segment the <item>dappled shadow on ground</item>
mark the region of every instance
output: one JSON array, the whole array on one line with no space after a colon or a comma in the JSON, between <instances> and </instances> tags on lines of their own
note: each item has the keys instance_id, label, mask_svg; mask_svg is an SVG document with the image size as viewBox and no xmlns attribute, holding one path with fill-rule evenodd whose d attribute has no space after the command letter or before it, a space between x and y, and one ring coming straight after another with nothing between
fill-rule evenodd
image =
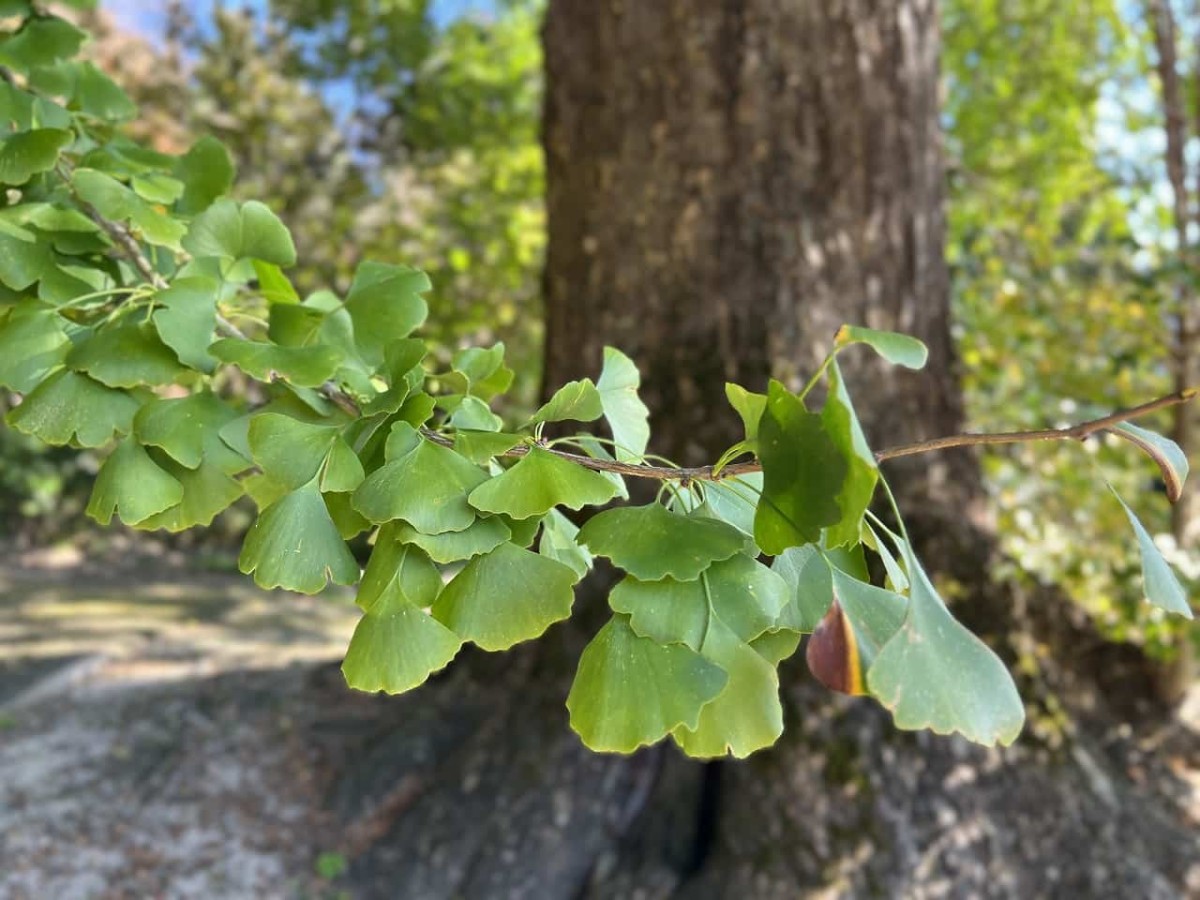
<instances>
[{"instance_id":1,"label":"dappled shadow on ground","mask_svg":"<svg viewBox=\"0 0 1200 900\"><path fill-rule=\"evenodd\" d=\"M884 896L1175 896L1200 870L1200 693L1179 718L1147 729L1104 730L1055 755L1028 743L1001 753L925 734L897 737L886 714L870 703L831 698L794 671L785 690L789 729L779 747L748 762L707 769L663 748L624 758L587 753L567 728L562 667L545 668L529 647L505 655L470 653L420 691L396 699L348 692L336 665L357 615L346 594L313 598L255 591L244 579L145 567L132 576L0 570L0 898L356 898L532 897L537 898ZM564 631L554 631L541 644L562 643Z\"/></svg>"}]
</instances>

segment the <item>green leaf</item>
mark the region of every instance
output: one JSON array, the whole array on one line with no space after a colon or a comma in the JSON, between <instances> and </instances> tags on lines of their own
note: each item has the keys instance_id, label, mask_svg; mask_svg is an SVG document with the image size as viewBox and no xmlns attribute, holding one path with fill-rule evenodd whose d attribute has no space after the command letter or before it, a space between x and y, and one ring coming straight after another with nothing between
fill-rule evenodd
<instances>
[{"instance_id":1,"label":"green leaf","mask_svg":"<svg viewBox=\"0 0 1200 900\"><path fill-rule=\"evenodd\" d=\"M90 62L82 62L76 67L74 86L71 105L85 115L108 122L121 122L134 118L137 113L137 107L117 84L98 69Z\"/></svg>"},{"instance_id":2,"label":"green leaf","mask_svg":"<svg viewBox=\"0 0 1200 900\"><path fill-rule=\"evenodd\" d=\"M714 700L702 708L695 726L680 726L671 735L687 755L698 758L713 758L731 754L738 759L776 743L783 730L782 708L778 695L778 676L775 668L750 646L740 640L718 619L709 630L702 649L702 657L721 667L728 675L727 684Z\"/></svg>"},{"instance_id":3,"label":"green leaf","mask_svg":"<svg viewBox=\"0 0 1200 900\"><path fill-rule=\"evenodd\" d=\"M782 629L766 632L751 642L749 646L773 666L777 666L795 653L801 640L801 636L799 632L787 629Z\"/></svg>"},{"instance_id":4,"label":"green leaf","mask_svg":"<svg viewBox=\"0 0 1200 900\"><path fill-rule=\"evenodd\" d=\"M812 632L825 615L833 599L833 587L830 569L816 545L789 548L773 559L771 567L789 586L790 600L781 612L778 625L804 633Z\"/></svg>"},{"instance_id":5,"label":"green leaf","mask_svg":"<svg viewBox=\"0 0 1200 900\"><path fill-rule=\"evenodd\" d=\"M726 383L725 388L727 400L742 419L744 426L746 442L753 447L756 443L758 434L759 424L766 407L767 399L765 395L748 391L739 385L732 383Z\"/></svg>"},{"instance_id":6,"label":"green leaf","mask_svg":"<svg viewBox=\"0 0 1200 900\"><path fill-rule=\"evenodd\" d=\"M1168 498L1173 504L1179 500L1189 471L1189 464L1186 456L1176 442L1164 436L1127 422L1115 424L1113 432L1141 449L1156 463L1161 471Z\"/></svg>"},{"instance_id":7,"label":"green leaf","mask_svg":"<svg viewBox=\"0 0 1200 900\"><path fill-rule=\"evenodd\" d=\"M238 413L209 391L201 391L182 398L155 398L142 406L133 420L134 431L141 443L158 447L183 467L194 470L207 460L228 474L235 474L249 467L250 461L229 448L219 437L220 429L238 417Z\"/></svg>"},{"instance_id":8,"label":"green leaf","mask_svg":"<svg viewBox=\"0 0 1200 900\"><path fill-rule=\"evenodd\" d=\"M503 426L503 420L492 412L485 402L476 397L466 396L460 399L449 420L448 424L456 429L461 429L498 432Z\"/></svg>"},{"instance_id":9,"label":"green leaf","mask_svg":"<svg viewBox=\"0 0 1200 900\"><path fill-rule=\"evenodd\" d=\"M569 617L574 598L573 587L579 576L571 568L505 541L489 553L473 558L444 588L432 608L433 616L458 634L486 650L504 650L522 641L538 637L553 623Z\"/></svg>"},{"instance_id":10,"label":"green leaf","mask_svg":"<svg viewBox=\"0 0 1200 900\"><path fill-rule=\"evenodd\" d=\"M157 293L154 298L155 309L151 317L162 341L174 351L181 364L208 374L214 370L217 361L207 351L212 342L216 323L216 304L220 286L212 279L201 277L177 278L168 288Z\"/></svg>"},{"instance_id":11,"label":"green leaf","mask_svg":"<svg viewBox=\"0 0 1200 900\"><path fill-rule=\"evenodd\" d=\"M569 382L558 389L548 402L543 405L527 423L530 425L546 422L570 420L584 422L589 422L600 418L604 413L601 396L594 383L586 378L581 380Z\"/></svg>"},{"instance_id":12,"label":"green leaf","mask_svg":"<svg viewBox=\"0 0 1200 900\"><path fill-rule=\"evenodd\" d=\"M503 455L524 440L521 436L494 432L474 431L467 430L455 432L454 440L454 448L456 452L477 464L484 465L494 458Z\"/></svg>"},{"instance_id":13,"label":"green leaf","mask_svg":"<svg viewBox=\"0 0 1200 900\"><path fill-rule=\"evenodd\" d=\"M17 292L24 292L50 271L54 269L54 260L51 248L48 244L37 241L31 232L16 228L0 231L0 283Z\"/></svg>"},{"instance_id":14,"label":"green leaf","mask_svg":"<svg viewBox=\"0 0 1200 900\"><path fill-rule=\"evenodd\" d=\"M1156 546L1151 536L1131 509L1109 484L1110 490L1124 509L1137 537L1141 557L1143 580L1143 593L1148 602L1165 610L1192 619L1193 615L1186 592L1172 569Z\"/></svg>"},{"instance_id":15,"label":"green leaf","mask_svg":"<svg viewBox=\"0 0 1200 900\"><path fill-rule=\"evenodd\" d=\"M864 515L872 500L878 478L878 470L874 455L867 443L839 367L835 359L828 367L829 391L821 416L826 432L847 463L846 477L836 498L842 515L839 522L828 527L825 537L828 546L840 546L858 543Z\"/></svg>"},{"instance_id":16,"label":"green leaf","mask_svg":"<svg viewBox=\"0 0 1200 900\"><path fill-rule=\"evenodd\" d=\"M426 302L420 295L431 289L431 283L424 272L405 266L397 266L368 262L359 265L344 305L353 322L355 339L364 359L369 365L376 366L383 362L385 348L394 340L405 338L425 321L428 313Z\"/></svg>"},{"instance_id":17,"label":"green leaf","mask_svg":"<svg viewBox=\"0 0 1200 900\"><path fill-rule=\"evenodd\" d=\"M510 539L511 533L507 524L501 518L488 517L477 519L462 531L428 535L420 533L403 521L395 522L397 539L408 542L423 550L435 562L445 564L464 560L489 552Z\"/></svg>"},{"instance_id":18,"label":"green leaf","mask_svg":"<svg viewBox=\"0 0 1200 900\"><path fill-rule=\"evenodd\" d=\"M114 433L125 434L130 431L133 417L141 404L128 393L107 387L83 374L68 370L62 370L51 375L26 396L21 404L7 414L6 421L18 431L36 436L46 443L54 445L75 444L86 447L98 447L108 443Z\"/></svg>"},{"instance_id":19,"label":"green leaf","mask_svg":"<svg viewBox=\"0 0 1200 900\"><path fill-rule=\"evenodd\" d=\"M327 346L301 347L281 347L271 343L248 341L235 338L224 338L209 346L209 352L218 359L233 364L259 381L269 381L277 375L300 387L319 387L332 378L342 360L341 354L334 348Z\"/></svg>"},{"instance_id":20,"label":"green leaf","mask_svg":"<svg viewBox=\"0 0 1200 900\"><path fill-rule=\"evenodd\" d=\"M50 16L39 16L26 20L18 32L0 40L0 63L26 74L35 67L46 67L65 59L75 56L87 36L85 32L62 19Z\"/></svg>"},{"instance_id":21,"label":"green leaf","mask_svg":"<svg viewBox=\"0 0 1200 900\"><path fill-rule=\"evenodd\" d=\"M365 478L365 471L360 459L354 451L340 434L334 441L321 471L320 487L323 492L348 494L356 489Z\"/></svg>"},{"instance_id":22,"label":"green leaf","mask_svg":"<svg viewBox=\"0 0 1200 900\"><path fill-rule=\"evenodd\" d=\"M1022 729L1026 713L1008 669L986 645L952 617L913 554L906 548L906 559L912 584L907 615L900 630L883 646L867 673L868 690L893 713L896 726L906 731L927 728L939 734L960 733L970 741L985 745L1012 744Z\"/></svg>"},{"instance_id":23,"label":"green leaf","mask_svg":"<svg viewBox=\"0 0 1200 900\"><path fill-rule=\"evenodd\" d=\"M100 523L108 525L115 511L126 525L134 525L182 501L184 491L180 482L154 463L143 447L133 439L127 438L118 444L115 450L106 458L97 475L86 513Z\"/></svg>"},{"instance_id":24,"label":"green leaf","mask_svg":"<svg viewBox=\"0 0 1200 900\"><path fill-rule=\"evenodd\" d=\"M358 565L343 540L327 509L314 479L263 510L246 536L238 562L239 568L245 575L253 573L255 582L262 588L281 587L307 594L315 594L325 588L328 580L347 585L355 583L360 575Z\"/></svg>"},{"instance_id":25,"label":"green leaf","mask_svg":"<svg viewBox=\"0 0 1200 900\"><path fill-rule=\"evenodd\" d=\"M88 168L78 168L72 173L71 180L76 192L82 200L94 206L105 218L117 221L130 221L137 227L148 242L176 250L180 249L180 240L186 232L186 227L174 219L158 211L123 184L108 174Z\"/></svg>"},{"instance_id":26,"label":"green leaf","mask_svg":"<svg viewBox=\"0 0 1200 900\"><path fill-rule=\"evenodd\" d=\"M183 248L195 257L214 257L232 260L255 259L285 267L293 265L296 260L296 251L289 231L283 223L268 207L256 201L248 201L240 206L231 199L218 199L194 220L183 242Z\"/></svg>"},{"instance_id":27,"label":"green leaf","mask_svg":"<svg viewBox=\"0 0 1200 900\"><path fill-rule=\"evenodd\" d=\"M591 518L579 532L578 538L592 553L610 558L613 563L641 581L655 581L669 576L679 581L693 581L713 563L733 556L745 548L746 542L742 534L729 525L715 520L672 513L656 503L645 507L626 507L604 511Z\"/></svg>"},{"instance_id":28,"label":"green leaf","mask_svg":"<svg viewBox=\"0 0 1200 900\"><path fill-rule=\"evenodd\" d=\"M277 265L255 259L253 265L259 284L259 291L267 301L273 304L300 304L300 298L291 282ZM272 338L278 340L274 334Z\"/></svg>"},{"instance_id":29,"label":"green leaf","mask_svg":"<svg viewBox=\"0 0 1200 900\"><path fill-rule=\"evenodd\" d=\"M509 389L514 377L514 371L504 365L505 346L502 341L489 348L466 348L455 353L452 362L453 372L445 379L451 389L470 394L487 401Z\"/></svg>"},{"instance_id":30,"label":"green leaf","mask_svg":"<svg viewBox=\"0 0 1200 900\"><path fill-rule=\"evenodd\" d=\"M423 608L431 606L443 588L442 576L429 557L419 548L408 543L404 531L408 527L398 523L389 523L380 529L357 594L356 602L363 610L369 610L386 591L397 589L412 602Z\"/></svg>"},{"instance_id":31,"label":"green leaf","mask_svg":"<svg viewBox=\"0 0 1200 900\"><path fill-rule=\"evenodd\" d=\"M111 387L133 387L141 385L162 385L171 383L185 371L170 348L163 344L151 326L126 322L97 332L74 347L67 357L66 364L77 371L85 372L96 380Z\"/></svg>"},{"instance_id":32,"label":"green leaf","mask_svg":"<svg viewBox=\"0 0 1200 900\"><path fill-rule=\"evenodd\" d=\"M855 343L866 343L888 362L912 369L922 369L927 362L928 350L920 340L904 334L887 331L881 331L858 326L842 325L835 337L835 348L840 349Z\"/></svg>"},{"instance_id":33,"label":"green leaf","mask_svg":"<svg viewBox=\"0 0 1200 900\"><path fill-rule=\"evenodd\" d=\"M139 176L132 176L131 185L137 195L152 203L163 204L171 204L182 194L184 187L181 182L160 173L149 173Z\"/></svg>"},{"instance_id":34,"label":"green leaf","mask_svg":"<svg viewBox=\"0 0 1200 900\"><path fill-rule=\"evenodd\" d=\"M137 528L145 530L163 529L175 533L199 526L207 527L216 516L243 495L243 489L240 483L228 475L219 465L205 461L195 468L186 468L166 458L161 465L183 488L183 497L179 503L138 523Z\"/></svg>"},{"instance_id":35,"label":"green leaf","mask_svg":"<svg viewBox=\"0 0 1200 900\"><path fill-rule=\"evenodd\" d=\"M681 726L696 727L701 709L721 692L728 679L723 670L680 643L664 646L634 633L624 616L614 615L584 650L566 703L572 728L590 749L606 752L631 753L640 746L654 743Z\"/></svg>"},{"instance_id":36,"label":"green leaf","mask_svg":"<svg viewBox=\"0 0 1200 900\"><path fill-rule=\"evenodd\" d=\"M612 432L615 443L614 451L618 461L637 462L641 460L646 451L650 433L648 421L649 411L638 395L640 377L634 362L614 347L605 347L602 371L596 385L600 394L604 415Z\"/></svg>"},{"instance_id":37,"label":"green leaf","mask_svg":"<svg viewBox=\"0 0 1200 900\"><path fill-rule=\"evenodd\" d=\"M864 524L863 543L875 551L882 561L885 571L888 584L893 591L904 592L909 588L909 580L902 567L884 540L868 525ZM894 535L889 532L889 536L896 539Z\"/></svg>"},{"instance_id":38,"label":"green leaf","mask_svg":"<svg viewBox=\"0 0 1200 900\"><path fill-rule=\"evenodd\" d=\"M25 184L33 175L53 169L63 148L70 144L73 138L72 132L64 129L43 128L16 134L0 143L0 183L16 186Z\"/></svg>"},{"instance_id":39,"label":"green leaf","mask_svg":"<svg viewBox=\"0 0 1200 900\"><path fill-rule=\"evenodd\" d=\"M616 488L600 474L584 468L542 448L535 446L513 466L502 474L481 484L467 497L470 505L482 511L508 515L515 519L524 519L545 514L556 506L577 510L586 505L599 505L609 502L616 494Z\"/></svg>"},{"instance_id":40,"label":"green leaf","mask_svg":"<svg viewBox=\"0 0 1200 900\"><path fill-rule=\"evenodd\" d=\"M456 656L463 643L461 638L425 612L394 582L367 610L355 629L342 666L347 685L356 690L397 694L413 689L426 681L430 674L443 668Z\"/></svg>"},{"instance_id":41,"label":"green leaf","mask_svg":"<svg viewBox=\"0 0 1200 900\"><path fill-rule=\"evenodd\" d=\"M402 518L420 532L434 534L464 530L476 520L475 511L468 505L467 495L488 477L483 471L450 449L423 439L413 451L388 462L369 476L354 494L353 503L356 509L376 524Z\"/></svg>"},{"instance_id":42,"label":"green leaf","mask_svg":"<svg viewBox=\"0 0 1200 900\"><path fill-rule=\"evenodd\" d=\"M683 643L695 650L700 650L713 620L719 618L741 642L751 641L773 626L789 598L788 584L777 574L747 555L739 554L726 560L714 563L694 581L679 581L669 578L656 581L641 581L628 575L610 592L609 603L615 612L628 614L634 631L659 643Z\"/></svg>"},{"instance_id":43,"label":"green leaf","mask_svg":"<svg viewBox=\"0 0 1200 900\"><path fill-rule=\"evenodd\" d=\"M19 393L29 393L52 371L62 364L71 345L64 329L64 320L54 311L34 301L23 301L10 310L6 318L0 319L0 385Z\"/></svg>"},{"instance_id":44,"label":"green leaf","mask_svg":"<svg viewBox=\"0 0 1200 900\"><path fill-rule=\"evenodd\" d=\"M218 198L228 193L233 184L235 173L234 165L227 148L218 140L208 135L201 137L176 163L172 174L184 184L184 192L177 205L178 211L185 215L194 215L206 209Z\"/></svg>"},{"instance_id":45,"label":"green leaf","mask_svg":"<svg viewBox=\"0 0 1200 900\"><path fill-rule=\"evenodd\" d=\"M586 549L577 543L576 538L579 528L558 510L551 510L544 520L538 550L541 554L571 567L580 579L584 577L593 565L593 557Z\"/></svg>"},{"instance_id":46,"label":"green leaf","mask_svg":"<svg viewBox=\"0 0 1200 900\"><path fill-rule=\"evenodd\" d=\"M253 458L265 475L289 490L294 490L315 479L338 437L337 426L310 424L282 414L268 412L255 415L248 426L248 442Z\"/></svg>"},{"instance_id":47,"label":"green leaf","mask_svg":"<svg viewBox=\"0 0 1200 900\"><path fill-rule=\"evenodd\" d=\"M842 515L837 500L847 476L847 463L831 438L820 416L806 411L802 401L774 379L769 385L768 402L760 425L758 454L763 466L763 488L755 518L755 541L765 554L777 555L788 548L818 541L824 527L838 523Z\"/></svg>"}]
</instances>

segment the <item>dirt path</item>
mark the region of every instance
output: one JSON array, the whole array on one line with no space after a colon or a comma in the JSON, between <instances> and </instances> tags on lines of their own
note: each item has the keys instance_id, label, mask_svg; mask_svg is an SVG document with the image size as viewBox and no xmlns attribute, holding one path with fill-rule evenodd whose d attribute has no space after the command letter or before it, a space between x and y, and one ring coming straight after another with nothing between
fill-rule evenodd
<instances>
[{"instance_id":1,"label":"dirt path","mask_svg":"<svg viewBox=\"0 0 1200 900\"><path fill-rule=\"evenodd\" d=\"M358 615L346 593L311 598L256 590L242 577L187 574L148 560L141 565L0 568L0 897L67 900L102 897L256 898L337 896L335 889L317 874L319 854L336 848L337 838L321 815L320 749L311 739L312 681L318 672L336 694L331 663L340 658ZM339 858L328 855L320 869L336 872Z\"/></svg>"}]
</instances>

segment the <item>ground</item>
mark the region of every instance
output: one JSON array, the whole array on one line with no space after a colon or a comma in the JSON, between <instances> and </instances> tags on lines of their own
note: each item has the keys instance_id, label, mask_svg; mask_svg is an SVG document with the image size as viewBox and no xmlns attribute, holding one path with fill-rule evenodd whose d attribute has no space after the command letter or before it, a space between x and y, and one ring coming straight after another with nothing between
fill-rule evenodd
<instances>
[{"instance_id":1,"label":"ground","mask_svg":"<svg viewBox=\"0 0 1200 900\"><path fill-rule=\"evenodd\" d=\"M784 749L725 770L721 822L711 843L688 834L712 813L684 814L707 770L658 750L628 760L588 753L567 730L558 686L544 691L531 654L474 654L421 691L399 699L348 692L336 665L358 615L346 591L310 597L259 591L236 573L199 572L171 554L145 557L119 545L85 560L74 552L5 556L0 572L0 899L175 898L572 897L899 896L921 898L972 896L1155 897L1200 896L1200 688L1171 719L1105 728L1057 753L1030 741L1002 753L928 735L897 738L886 715L865 701L830 700L797 671L785 694L790 718ZM781 834L772 857L755 850L757 835ZM784 791L795 803L771 804Z\"/></svg>"}]
</instances>

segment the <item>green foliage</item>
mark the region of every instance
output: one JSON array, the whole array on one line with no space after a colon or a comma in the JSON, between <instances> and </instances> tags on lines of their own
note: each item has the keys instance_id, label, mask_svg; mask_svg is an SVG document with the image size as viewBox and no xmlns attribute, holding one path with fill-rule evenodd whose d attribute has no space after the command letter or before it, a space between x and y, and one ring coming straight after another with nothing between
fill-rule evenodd
<instances>
[{"instance_id":1,"label":"green foliage","mask_svg":"<svg viewBox=\"0 0 1200 900\"><path fill-rule=\"evenodd\" d=\"M426 319L430 281L421 271L399 264L361 264L344 292L298 290L285 270L298 260L290 230L264 203L221 196L230 174L217 145L200 141L182 156L144 150L117 131L127 112L116 98L79 104L79 79L27 78L19 62L33 41L52 54L73 52L72 32L43 16L0 42L12 71L5 83L14 109L55 108L65 137L37 138L5 168L11 216L0 221L0 278L8 288L0 314L0 379L21 398L5 418L13 428L56 445L96 448L104 454L87 512L104 524L115 516L133 528L178 530L204 524L244 494L259 506L238 563L262 587L317 593L332 583L357 585L361 617L342 667L351 687L395 693L415 688L452 660L466 641L495 652L538 637L572 613L575 587L600 555L625 573L608 598L614 615L584 650L568 702L572 726L593 749L624 752L669 737L694 757L745 756L775 742L784 728L777 668L813 630L808 653L813 672L836 689L869 694L893 711L898 727L958 733L982 744L1012 742L1024 713L1005 664L952 617L910 548L867 511L881 478L834 356L853 343L865 343L898 365L923 365L924 346L905 336L846 326L811 384L800 395L773 381L765 398L731 384L726 394L745 422L747 437L721 459L755 452L760 473L692 472L648 463L649 423L632 360L610 347L596 379L570 383L519 427L495 413L514 384L502 343L437 358L413 332ZM1131 512L1145 560L1145 594L1162 607L1188 615L1187 598ZM564 513L627 497L624 478L661 481L660 498L597 512L579 529ZM1170 441L1137 428L1121 431L1182 483L1186 468ZM563 421L595 422L610 434L615 460L594 434L544 440L543 425ZM881 558L890 588L871 585L863 545ZM346 542L363 533L374 544L364 572ZM823 408L809 411L805 398L822 375L829 381ZM17 117L6 147L43 126ZM561 440L587 455L556 450Z\"/></svg>"}]
</instances>

